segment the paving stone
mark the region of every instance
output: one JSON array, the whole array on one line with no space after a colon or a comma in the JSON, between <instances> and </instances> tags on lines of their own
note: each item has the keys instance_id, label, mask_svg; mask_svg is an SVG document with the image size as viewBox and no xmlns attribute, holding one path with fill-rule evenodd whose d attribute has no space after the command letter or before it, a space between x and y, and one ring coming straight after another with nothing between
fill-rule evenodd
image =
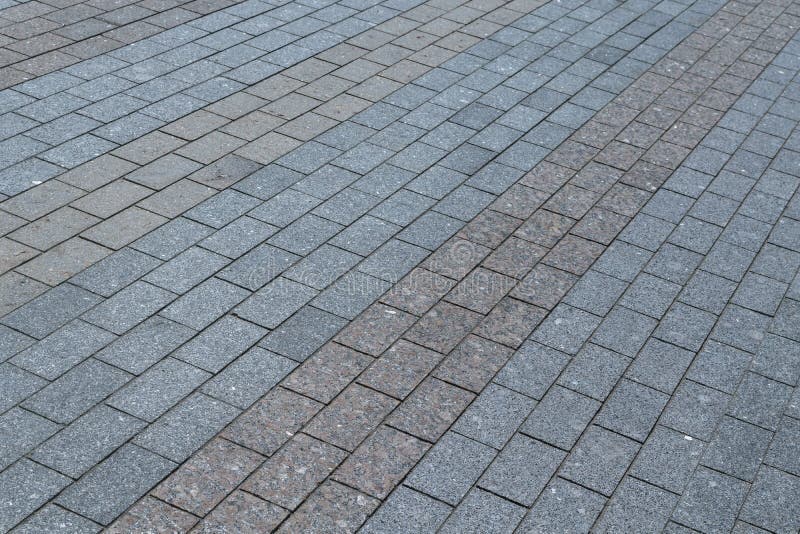
<instances>
[{"instance_id":1,"label":"paving stone","mask_svg":"<svg viewBox=\"0 0 800 534\"><path fill-rule=\"evenodd\" d=\"M705 443L661 426L656 427L640 451L630 470L630 475L647 482L680 494L685 489L701 458Z\"/></svg>"},{"instance_id":2,"label":"paving stone","mask_svg":"<svg viewBox=\"0 0 800 534\"><path fill-rule=\"evenodd\" d=\"M716 425L729 404L730 396L724 393L690 381L682 381L660 419L661 424L701 440L709 441Z\"/></svg>"},{"instance_id":3,"label":"paving stone","mask_svg":"<svg viewBox=\"0 0 800 534\"><path fill-rule=\"evenodd\" d=\"M525 514L525 510L521 507L485 491L475 488L466 496L464 500L454 511L442 527L441 531L446 533L461 532L486 532L496 533L513 531Z\"/></svg>"},{"instance_id":4,"label":"paving stone","mask_svg":"<svg viewBox=\"0 0 800 534\"><path fill-rule=\"evenodd\" d=\"M631 478L626 478L620 486L618 491L609 503L597 526L598 532L609 532L632 529L659 530L664 527L677 500L676 496L653 485Z\"/></svg>"},{"instance_id":5,"label":"paving stone","mask_svg":"<svg viewBox=\"0 0 800 534\"><path fill-rule=\"evenodd\" d=\"M777 429L780 419L780 412L791 394L791 387L748 371L744 377L729 408L729 413L742 420L773 430Z\"/></svg>"},{"instance_id":6,"label":"paving stone","mask_svg":"<svg viewBox=\"0 0 800 534\"><path fill-rule=\"evenodd\" d=\"M10 360L17 366L50 380L54 380L62 374L115 339L113 334L79 320L75 320L17 355Z\"/></svg>"},{"instance_id":7,"label":"paving stone","mask_svg":"<svg viewBox=\"0 0 800 534\"><path fill-rule=\"evenodd\" d=\"M250 292L215 278L211 278L191 290L162 310L161 315L197 330L203 329L247 297Z\"/></svg>"},{"instance_id":8,"label":"paving stone","mask_svg":"<svg viewBox=\"0 0 800 534\"><path fill-rule=\"evenodd\" d=\"M134 438L134 443L175 462L182 462L238 415L239 410L229 405L206 396L201 393L194 393L185 399Z\"/></svg>"},{"instance_id":9,"label":"paving stone","mask_svg":"<svg viewBox=\"0 0 800 534\"><path fill-rule=\"evenodd\" d=\"M703 468L699 468L673 514L678 521L696 528L714 530L728 530L732 528L738 511L745 498L748 488L746 483L720 473Z\"/></svg>"},{"instance_id":10,"label":"paving stone","mask_svg":"<svg viewBox=\"0 0 800 534\"><path fill-rule=\"evenodd\" d=\"M238 358L205 384L201 389L210 396L216 398L243 409L248 407L276 384L296 366L296 362L257 347L256 346Z\"/></svg>"},{"instance_id":11,"label":"paving stone","mask_svg":"<svg viewBox=\"0 0 800 534\"><path fill-rule=\"evenodd\" d=\"M0 449L0 467L5 469L38 445L46 440L60 429L60 426L31 412L13 407L0 417L0 435L3 439Z\"/></svg>"},{"instance_id":12,"label":"paving stone","mask_svg":"<svg viewBox=\"0 0 800 534\"><path fill-rule=\"evenodd\" d=\"M124 248L99 261L70 279L72 283L105 297L109 297L130 283L136 280L160 264L158 260L150 256L128 248Z\"/></svg>"},{"instance_id":13,"label":"paving stone","mask_svg":"<svg viewBox=\"0 0 800 534\"><path fill-rule=\"evenodd\" d=\"M224 257L197 247L191 247L146 275L143 279L148 282L177 294L183 294L227 265L230 261Z\"/></svg>"},{"instance_id":14,"label":"paving stone","mask_svg":"<svg viewBox=\"0 0 800 534\"><path fill-rule=\"evenodd\" d=\"M565 529L577 531L588 531L603 508L606 499L598 494L560 478L555 478L544 490L520 526L524 530L547 532L553 530Z\"/></svg>"},{"instance_id":15,"label":"paving stone","mask_svg":"<svg viewBox=\"0 0 800 534\"><path fill-rule=\"evenodd\" d=\"M351 531L355 531L378 506L378 501L352 489L334 482L330 481L323 485L309 497L308 501L282 526L280 532L291 532L297 530L306 530L329 529L334 526Z\"/></svg>"},{"instance_id":16,"label":"paving stone","mask_svg":"<svg viewBox=\"0 0 800 534\"><path fill-rule=\"evenodd\" d=\"M565 460L559 472L561 476L607 496L612 493L637 453L639 446L636 442L596 426L590 426L576 446Z\"/></svg>"},{"instance_id":17,"label":"paving stone","mask_svg":"<svg viewBox=\"0 0 800 534\"><path fill-rule=\"evenodd\" d=\"M2 522L0 528L9 530L61 491L69 482L69 478L24 458L0 474L3 490Z\"/></svg>"},{"instance_id":18,"label":"paving stone","mask_svg":"<svg viewBox=\"0 0 800 534\"><path fill-rule=\"evenodd\" d=\"M797 528L797 517L791 513L791 504L797 497L800 491L800 479L790 474L765 466L760 472L740 512L741 519L766 528L780 530Z\"/></svg>"},{"instance_id":19,"label":"paving stone","mask_svg":"<svg viewBox=\"0 0 800 534\"><path fill-rule=\"evenodd\" d=\"M120 335L129 330L168 304L175 298L174 294L147 283L141 282L137 282L120 291L82 316L84 320Z\"/></svg>"},{"instance_id":20,"label":"paving stone","mask_svg":"<svg viewBox=\"0 0 800 534\"><path fill-rule=\"evenodd\" d=\"M533 400L506 388L492 384L488 386L463 414L452 428L456 432L481 442L492 446L497 449L502 449L508 440L536 404Z\"/></svg>"},{"instance_id":21,"label":"paving stone","mask_svg":"<svg viewBox=\"0 0 800 534\"><path fill-rule=\"evenodd\" d=\"M58 497L57 502L68 509L73 510L102 524L108 524L146 492L149 488L174 468L175 464L159 456L129 443L110 456L77 483L72 485Z\"/></svg>"},{"instance_id":22,"label":"paving stone","mask_svg":"<svg viewBox=\"0 0 800 534\"><path fill-rule=\"evenodd\" d=\"M62 508L54 505L46 505L28 518L25 522L17 527L16 531L22 533L31 534L44 531L55 531L55 529L61 529L65 531L69 531L93 533L100 532L101 528L98 524Z\"/></svg>"},{"instance_id":23,"label":"paving stone","mask_svg":"<svg viewBox=\"0 0 800 534\"><path fill-rule=\"evenodd\" d=\"M599 403L589 398L561 387L553 387L537 406L522 426L521 432L563 449L568 450L574 445L580 435L589 423L599 407Z\"/></svg>"},{"instance_id":24,"label":"paving stone","mask_svg":"<svg viewBox=\"0 0 800 534\"><path fill-rule=\"evenodd\" d=\"M446 433L407 477L406 484L438 499L454 505L459 502L493 459L496 453L494 449L454 433Z\"/></svg>"},{"instance_id":25,"label":"paving stone","mask_svg":"<svg viewBox=\"0 0 800 534\"><path fill-rule=\"evenodd\" d=\"M103 460L106 456L123 444L144 427L146 423L131 416L103 405L99 405L78 419L38 447L31 453L31 458L42 464L76 479Z\"/></svg>"}]
</instances>

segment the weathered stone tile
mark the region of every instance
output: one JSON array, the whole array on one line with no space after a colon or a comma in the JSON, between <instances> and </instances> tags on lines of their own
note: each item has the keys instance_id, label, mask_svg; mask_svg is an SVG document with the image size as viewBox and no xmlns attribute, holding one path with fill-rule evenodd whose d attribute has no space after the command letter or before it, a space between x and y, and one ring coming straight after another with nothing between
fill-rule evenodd
<instances>
[{"instance_id":1,"label":"weathered stone tile","mask_svg":"<svg viewBox=\"0 0 800 534\"><path fill-rule=\"evenodd\" d=\"M299 509L283 524L278 532L286 533L302 531L327 531L340 529L349 532L354 532L360 527L371 513L378 507L379 501L333 481L327 481L315 491Z\"/></svg>"},{"instance_id":2,"label":"weathered stone tile","mask_svg":"<svg viewBox=\"0 0 800 534\"><path fill-rule=\"evenodd\" d=\"M233 531L256 531L265 532L274 530L288 514L285 510L271 503L262 500L250 494L237 490L231 494L221 503L197 527L194 532L208 533L232 530Z\"/></svg>"},{"instance_id":3,"label":"weathered stone tile","mask_svg":"<svg viewBox=\"0 0 800 534\"><path fill-rule=\"evenodd\" d=\"M348 455L342 450L304 434L297 434L287 445L265 462L266 463L251 475L243 486L245 490L290 510L295 510L328 476Z\"/></svg>"},{"instance_id":4,"label":"weathered stone tile","mask_svg":"<svg viewBox=\"0 0 800 534\"><path fill-rule=\"evenodd\" d=\"M226 428L222 435L227 439L268 456L272 455L276 451L323 407L323 405L291 391L278 387L269 393L240 416Z\"/></svg>"},{"instance_id":5,"label":"weathered stone tile","mask_svg":"<svg viewBox=\"0 0 800 534\"><path fill-rule=\"evenodd\" d=\"M176 471L165 480L153 491L153 495L164 501L196 515L203 516L211 510L249 475L264 459L261 455L220 438L215 438L201 449Z\"/></svg>"},{"instance_id":6,"label":"weathered stone tile","mask_svg":"<svg viewBox=\"0 0 800 534\"><path fill-rule=\"evenodd\" d=\"M347 450L353 451L357 446L381 421L398 403L394 400L375 391L353 384L347 388L312 420L305 429L309 434Z\"/></svg>"}]
</instances>

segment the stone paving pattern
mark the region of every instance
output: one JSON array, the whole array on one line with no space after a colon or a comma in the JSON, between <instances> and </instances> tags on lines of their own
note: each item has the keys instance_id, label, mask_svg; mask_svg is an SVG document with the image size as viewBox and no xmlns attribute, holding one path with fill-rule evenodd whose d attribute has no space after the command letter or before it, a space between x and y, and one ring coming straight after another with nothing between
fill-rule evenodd
<instances>
[{"instance_id":1,"label":"stone paving pattern","mask_svg":"<svg viewBox=\"0 0 800 534\"><path fill-rule=\"evenodd\" d=\"M29 532L620 532L797 532L800 526L800 236L800 1L476 0L139 1L0 0L0 531Z\"/></svg>"}]
</instances>

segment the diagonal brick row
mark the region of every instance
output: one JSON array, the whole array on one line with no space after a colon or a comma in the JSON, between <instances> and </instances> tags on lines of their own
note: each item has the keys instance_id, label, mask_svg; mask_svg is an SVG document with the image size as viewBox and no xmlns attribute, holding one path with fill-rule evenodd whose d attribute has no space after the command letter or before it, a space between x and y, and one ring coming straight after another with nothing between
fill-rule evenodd
<instances>
[{"instance_id":1,"label":"diagonal brick row","mask_svg":"<svg viewBox=\"0 0 800 534\"><path fill-rule=\"evenodd\" d=\"M267 201L243 219L280 228L270 246L260 246L251 261L227 264L270 235L262 233L246 248L223 237L174 256L187 246L163 239L171 234L157 231L133 247L121 249L116 265L130 268L133 259L145 268L126 282L83 275L75 282L111 298L71 326L97 337L93 352L122 336L99 355L100 360L141 376L105 401L130 416L128 432L136 433L147 421L155 421L148 432L117 451L59 497L59 503L94 518L110 517L93 502L94 494L127 469L145 469L151 479L160 480L172 461L181 461L240 409L248 406L295 365L281 356L307 362L204 448L151 496L140 502L116 527L122 530L159 527L186 530L213 509L200 528L215 530L225 524L276 525L292 510L297 510L281 527L287 530L325 525L334 516L340 527L353 531L404 476L477 395L484 391L465 417L479 422L457 424L455 435L448 433L433 451L468 445L476 455L487 446L501 449L505 440L481 429L481 410L491 410L494 403L521 403L504 416L511 421L544 395L527 391L528 384L486 385L533 328L525 314L539 322L561 298L558 285L568 289L631 216L636 214L645 197L629 199L636 186L650 192L661 184L644 181L652 175L664 180L688 150L676 149L692 126L709 129L717 114L687 102L693 92L703 103L724 112L732 103L732 96L745 91L742 79L754 78L791 35L793 4L783 16L785 26L768 26L776 12L774 3L758 8L714 49L710 38L719 38L721 28L733 26L748 9L730 4L666 59L660 58L678 43L664 31L633 51L627 63L584 91L579 78L534 71L545 89L529 100L547 120L547 128L534 128L520 141L505 139L510 128L529 129L507 114L498 120L479 107L451 100L458 97L436 78L446 74L439 69L377 104L382 113L375 114L375 107L348 112L353 119L304 145L287 145L277 154L263 151L285 137L269 135L268 141L255 139L239 153L264 163L278 162L293 170L285 184L299 184L274 198L275 186L252 173L259 165L225 157L225 166L246 165L215 185L224 191L177 221L217 228L222 236L233 211L248 206L236 191ZM447 128L483 130L429 172L418 166L432 147L453 151L442 127L421 146L406 142L415 148L390 158L391 168L407 172L406 188L382 191L390 174L371 172L370 151L356 145L355 132L368 133L371 152L396 146L396 138L424 125L420 113L386 124L394 137L391 143L370 131L386 120L385 110L420 108L429 114L442 107L459 110ZM46 379L75 384L75 373L62 374L86 356L52 366L34 348L14 357L7 369L27 369ZM69 422L86 409L70 406L52 410L47 388L26 403L27 408L13 413L32 427L33 412L44 414L53 421ZM255 89L265 95L286 93L272 109L306 105L296 95L307 91L291 78L279 76ZM388 502L420 507L420 518L434 521L450 507L403 487ZM307 245L305 235L321 230L307 221L349 224L357 219L366 223L367 240L360 229L334 236L330 245ZM611 79L625 106L609 106L562 143L588 117L579 110L604 106L600 87L607 89ZM80 435L80 424L103 424L98 409L75 423L49 446L54 452ZM195 133L196 123L184 121L170 127L182 136L220 140L213 121ZM123 373L112 376L92 358L74 369L105 376L111 386L100 400L129 379ZM343 208L366 193L389 199L361 217ZM642 66L657 62L656 71L679 80L670 90L657 76L644 75L628 89L624 73L641 73ZM292 492L278 484L295 461L312 471ZM365 176L350 189L343 185L326 192L334 168ZM138 362L126 357L123 341L142 344L152 332L160 333L155 342L145 346L146 358ZM34 459L71 476L79 476L88 468L55 463L44 449ZM501 155L480 172L460 165L475 165L475 146ZM435 60L458 74L464 57L487 64L492 58L464 54ZM520 101L501 102L512 93L507 85L481 100L496 110ZM394 240L372 236L381 224L406 225L423 213ZM0 475L8 477L44 474L26 459ZM564 13L550 4L534 12L564 30ZM215 294L220 303L209 315L198 313L196 294ZM294 215L285 210L303 199L300 193L323 195L321 205L306 207ZM204 425L184 441L182 420L204 412ZM148 401L149 392L160 383L175 385L175 397ZM140 316L117 304L127 299L158 306ZM754 62L734 61L762 27L778 39L762 38L742 57ZM13 317L4 321L39 338L47 335L50 325L31 329ZM50 504L31 520L31 524L69 513ZM414 202L439 201L432 211L409 211L400 194ZM384 304L369 306L389 284L425 261L382 299ZM705 73L712 64L731 65L730 73L715 81ZM671 136L671 111L687 111L678 136ZM319 76L323 71L311 62L296 71L296 77ZM172 260L115 296L115 291L161 264L157 257ZM208 330L207 325L255 290L260 290ZM626 131L617 119L626 111L640 118ZM152 319L141 322L172 299L171 294L186 294ZM347 293L358 282L371 284L366 296ZM195 335L191 328L203 331L170 358L157 360ZM198 503L191 488L216 487ZM152 483L138 479L128 492L145 492ZM190 156L200 159L214 143L204 142ZM519 71L510 78L529 85L530 71ZM609 21L575 4L579 16ZM689 150L706 134L701 128L693 131L696 141L683 142ZM308 257L280 278L274 277L299 257ZM477 89L487 82L471 75L465 85ZM258 473L216 507L251 471ZM557 149L516 184L516 180L559 144ZM187 272L202 265L208 272L186 279ZM12 342L23 348L26 339L10 330ZM436 482L435 470L412 484ZM34 346L58 346L55 334ZM693 67L679 77L675 60ZM230 145L211 157L210 162L239 147ZM315 350L355 317L333 342ZM334 163L325 167L309 158L322 156ZM490 45L519 41L505 34ZM455 238L438 245L478 214ZM657 127L669 131L654 145ZM304 430L286 443L286 432L295 433L309 421ZM366 253L370 256L353 271L354 262ZM696 25L707 16L692 10ZM633 23L631 32L653 33ZM177 402L203 383L202 391ZM233 117L254 113L236 108ZM555 45L559 55L567 53L568 47ZM222 281L233 282L241 289L229 289ZM68 292L77 286L63 285L56 288ZM446 413L429 413L444 404ZM237 94L226 101L238 107ZM324 289L311 305L302 305ZM261 338L260 347L244 352ZM276 258L285 263L272 271ZM231 190L224 189L250 174ZM270 165L271 176L282 167ZM319 267L336 265L333 273ZM584 284L596 288L597 278ZM381 511L379 517L391 517L391 512ZM611 218L612 225L597 228ZM347 51L341 46L332 55ZM301 214L314 208L313 216ZM217 271L217 277L201 281Z\"/></svg>"},{"instance_id":2,"label":"diagonal brick row","mask_svg":"<svg viewBox=\"0 0 800 534\"><path fill-rule=\"evenodd\" d=\"M365 476L363 472L358 470L368 469L364 466L373 466L375 459L371 456L367 456L369 458L351 462L351 464L356 464L358 467L354 467L346 463L343 467L345 474L340 475L340 480L343 476L345 482L352 486L358 487L358 483L363 481L363 483L371 485L375 483L376 480L380 480L381 478L375 471L370 470L369 475ZM335 506L335 502L340 504L344 501L349 501L347 490L332 483L331 488L326 488L324 496L320 496L318 500L314 500L312 505L317 512L320 506ZM364 448L368 451L363 454L369 455L373 454L380 458L385 458L385 450L381 450L381 444L391 440L382 433L380 434L376 434L376 438L374 442L365 443ZM345 402L349 403L356 402L358 406L369 405L377 410L383 410L379 406L375 408L375 405L380 405L380 402L376 402L376 399L380 399L380 397L375 397L376 394L368 394L367 391L357 387L353 389L356 390L363 395L367 395L369 399L374 402L369 402L363 398L359 400L357 393L353 393L351 399L347 399ZM397 382L397 369L391 367L392 363L387 363L387 369L394 371L383 375L383 382L378 382L379 386L378 389L388 387L393 388L397 387L396 380ZM337 434L342 434L341 438L336 437L336 435L326 435L324 436L327 440L348 450L352 450L353 445L348 445L346 441L336 441L343 439L349 439L352 428L348 428L343 434L340 430ZM320 437L317 432L329 432L331 427L330 420L327 424L321 424L316 427L311 426L316 430L312 430L308 433L313 434L317 433L317 437ZM346 418L346 414L350 413L353 406L352 404L346 404L341 408L334 409L334 413ZM364 323L374 327L376 321L380 319L380 314L376 310L368 320ZM355 479L358 482L354 482L352 478L348 479L347 471L354 469L362 476ZM369 493L381 495L385 496L388 489L377 489L373 486L371 486L372 490L368 490ZM359 341L357 342L369 344L374 343L374 339L375 332L372 331L367 334L361 334L365 337L370 336L370 341ZM371 385L373 388L376 387L374 382L369 377L363 380L359 379L359 381L363 382L367 385ZM405 442L407 448L410 437L406 435L405 439L402 436L404 435L397 435L400 443ZM274 492L278 490L266 490L263 489L254 491L265 491L267 495L273 495L273 501L279 498L274 496L278 493L270 493L270 491ZM220 515L230 521L234 519L230 514L223 511ZM382 472L381 467L386 468L386 466L380 466L375 468L376 471L384 473L388 472L392 472L392 470L387 468ZM253 482L251 487L259 487L268 482ZM249 428L252 424L243 424L238 426L245 432L246 432L245 428ZM301 513L301 522L304 518L307 522L313 519L313 518L306 517ZM421 454L422 450L420 448L416 453L408 452L412 456ZM281 458L274 463L279 464L286 461L282 455ZM234 499L237 501L246 497L237 495ZM362 350L369 353L371 351L365 347L358 347ZM393 395L402 397L404 393L396 393L397 389ZM459 335L455 335L456 340L463 336L465 332L464 332ZM377 349L371 349L377 351L373 353L379 353L381 349L386 347L381 347ZM405 471L409 468L407 466L404 470L401 466L400 475ZM336 366L337 368L341 369L341 362L339 361ZM385 382L392 382L391 387L384 384ZM458 370L463 370L465 366L458 366ZM381 371L376 371L377 375L381 377ZM390 447L396 447L400 446L393 443ZM489 371L489 378L490 378L494 371ZM465 313L464 311L460 312L457 311L454 313L461 314ZM438 343L442 341L438 339L432 343ZM396 457L391 457L393 461L398 461ZM435 357L432 359L434 366L436 362ZM440 327L442 323L438 323L434 326ZM337 513L341 512L341 508L337 508ZM299 378L301 384L305 379ZM458 317L458 319L463 319L463 315ZM471 301L468 305L475 305ZM306 440L307 438L303 436L302 440ZM439 350L445 350L438 346ZM344 468L345 466L349 467L349 470ZM396 350L401 350L398 346ZM314 388L309 388L310 392ZM254 437L253 439L257 440L258 438ZM353 476L351 471L350 477ZM369 369L373 369L376 367L372 367ZM477 389L481 389L479 385ZM390 429L386 429L387 433ZM333 478L337 478L335 474ZM252 420L247 423L252 423ZM175 484L180 486L180 483ZM398 334L393 337L396 338ZM270 474L275 475L275 473L271 473ZM411 292L405 292L408 294ZM431 365L429 362L427 365ZM502 284L497 285L502 286Z\"/></svg>"}]
</instances>

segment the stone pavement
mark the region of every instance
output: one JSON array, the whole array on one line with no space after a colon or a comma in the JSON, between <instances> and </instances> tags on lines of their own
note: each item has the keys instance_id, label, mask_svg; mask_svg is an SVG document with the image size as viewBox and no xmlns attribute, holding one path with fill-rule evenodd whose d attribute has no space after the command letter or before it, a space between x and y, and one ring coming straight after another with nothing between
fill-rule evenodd
<instances>
[{"instance_id":1,"label":"stone pavement","mask_svg":"<svg viewBox=\"0 0 800 534\"><path fill-rule=\"evenodd\" d=\"M800 527L800 132L800 0L511 0L190 0L0 0L0 475L0 532L384 532L797 532Z\"/></svg>"}]
</instances>

